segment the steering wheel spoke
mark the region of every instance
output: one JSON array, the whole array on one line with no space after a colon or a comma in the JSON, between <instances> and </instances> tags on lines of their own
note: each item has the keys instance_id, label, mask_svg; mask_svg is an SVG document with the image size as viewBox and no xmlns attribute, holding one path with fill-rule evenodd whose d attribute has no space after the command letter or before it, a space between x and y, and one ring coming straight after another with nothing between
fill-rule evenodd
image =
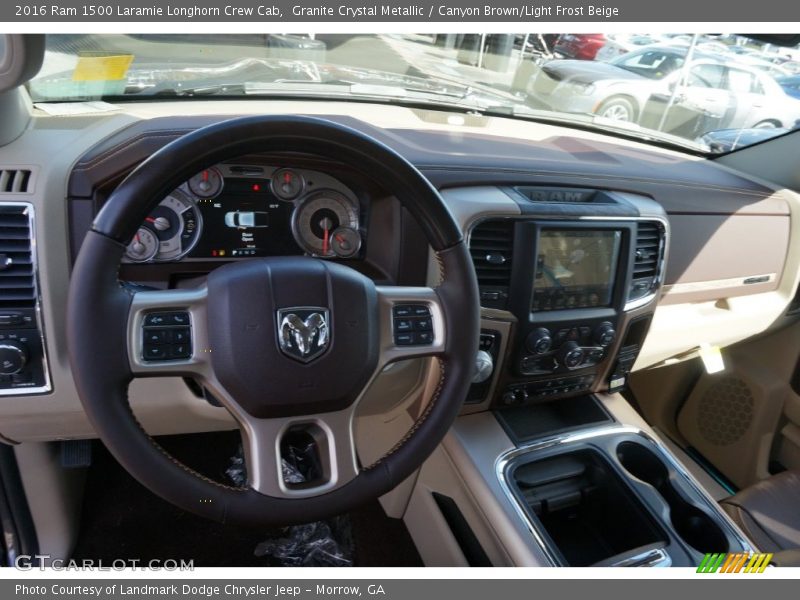
<instances>
[{"instance_id":1,"label":"steering wheel spoke","mask_svg":"<svg viewBox=\"0 0 800 600\"><path fill-rule=\"evenodd\" d=\"M446 333L444 315L439 296L434 288L426 287L403 287L377 286L380 309L380 353L379 366L383 367L392 362L413 358L441 355L445 351Z\"/></svg>"},{"instance_id":2,"label":"steering wheel spoke","mask_svg":"<svg viewBox=\"0 0 800 600\"><path fill-rule=\"evenodd\" d=\"M134 294L129 315L127 341L131 371L134 376L151 376L168 375L197 376L204 379L210 376L211 370L207 326L207 287L158 291L142 291Z\"/></svg>"},{"instance_id":3,"label":"steering wheel spoke","mask_svg":"<svg viewBox=\"0 0 800 600\"><path fill-rule=\"evenodd\" d=\"M264 495L281 498L300 498L316 496L343 486L355 478L359 471L354 439L354 406L341 411L297 417L259 419L248 418L241 421L241 429L249 487ZM293 454L309 469L297 470L297 460L291 460Z\"/></svg>"}]
</instances>

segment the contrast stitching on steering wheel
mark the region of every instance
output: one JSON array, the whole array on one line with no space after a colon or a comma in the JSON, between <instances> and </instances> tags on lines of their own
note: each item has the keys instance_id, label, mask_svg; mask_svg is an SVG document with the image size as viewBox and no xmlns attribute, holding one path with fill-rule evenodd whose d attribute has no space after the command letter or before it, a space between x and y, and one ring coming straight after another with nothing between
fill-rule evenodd
<instances>
[{"instance_id":1,"label":"contrast stitching on steering wheel","mask_svg":"<svg viewBox=\"0 0 800 600\"><path fill-rule=\"evenodd\" d=\"M155 441L148 433L141 424L133 411L129 401L127 391L125 397L125 404L134 422L152 445L163 455L169 459L174 464L186 472L205 482L229 491L245 492L249 489L247 487L231 486L223 484L208 477L194 470L178 460Z\"/></svg>"},{"instance_id":2,"label":"contrast stitching on steering wheel","mask_svg":"<svg viewBox=\"0 0 800 600\"><path fill-rule=\"evenodd\" d=\"M363 468L363 471L369 470L377 466L384 460L393 454L406 444L427 418L437 401L442 391L445 379L445 361L438 359L440 371L440 376L439 381L430 401L423 412L414 423L407 433L392 448L370 465ZM439 281L437 285L441 285L445 280L446 276L445 265L443 260L439 251L435 251L434 256L439 267Z\"/></svg>"},{"instance_id":3,"label":"contrast stitching on steering wheel","mask_svg":"<svg viewBox=\"0 0 800 600\"><path fill-rule=\"evenodd\" d=\"M439 268L439 280L437 285L441 285L445 280L446 275L444 262L439 251L435 251L434 256L438 264Z\"/></svg>"},{"instance_id":4,"label":"contrast stitching on steering wheel","mask_svg":"<svg viewBox=\"0 0 800 600\"><path fill-rule=\"evenodd\" d=\"M445 361L438 359L440 371L440 376L439 381L430 401L423 412L400 441L399 441L388 451L384 455L362 470L366 471L374 468L401 448L410 440L419 428L425 421L431 412L439 397L443 389L445 378Z\"/></svg>"}]
</instances>

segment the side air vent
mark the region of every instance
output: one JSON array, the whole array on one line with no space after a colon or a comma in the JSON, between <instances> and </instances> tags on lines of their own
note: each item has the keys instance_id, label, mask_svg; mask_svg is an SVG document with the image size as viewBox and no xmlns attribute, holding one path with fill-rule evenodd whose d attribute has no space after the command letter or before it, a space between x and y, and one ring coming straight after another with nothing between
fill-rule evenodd
<instances>
[{"instance_id":1,"label":"side air vent","mask_svg":"<svg viewBox=\"0 0 800 600\"><path fill-rule=\"evenodd\" d=\"M488 308L506 308L508 299L511 274L514 234L514 221L505 219L484 221L473 229L470 238L470 251L477 276L481 299L481 305Z\"/></svg>"},{"instance_id":2,"label":"side air vent","mask_svg":"<svg viewBox=\"0 0 800 600\"><path fill-rule=\"evenodd\" d=\"M0 169L0 193L12 194L23 193L27 193L30 188L32 180L31 176L32 172L28 169Z\"/></svg>"},{"instance_id":3,"label":"side air vent","mask_svg":"<svg viewBox=\"0 0 800 600\"><path fill-rule=\"evenodd\" d=\"M635 244L634 264L632 281L628 296L628 301L633 301L645 297L655 290L660 282L662 262L664 250L664 228L659 222L644 222L638 222Z\"/></svg>"},{"instance_id":4,"label":"side air vent","mask_svg":"<svg viewBox=\"0 0 800 600\"><path fill-rule=\"evenodd\" d=\"M15 205L0 205L0 309L35 307L36 298L31 240L31 222L28 207Z\"/></svg>"}]
</instances>

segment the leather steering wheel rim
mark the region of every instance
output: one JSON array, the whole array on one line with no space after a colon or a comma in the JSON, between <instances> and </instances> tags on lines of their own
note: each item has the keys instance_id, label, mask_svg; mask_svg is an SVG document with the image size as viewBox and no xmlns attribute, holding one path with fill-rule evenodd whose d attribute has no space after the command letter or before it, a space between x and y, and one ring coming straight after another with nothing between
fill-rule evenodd
<instances>
[{"instance_id":1,"label":"leather steering wheel rim","mask_svg":"<svg viewBox=\"0 0 800 600\"><path fill-rule=\"evenodd\" d=\"M193 513L223 522L262 526L285 525L312 521L340 514L388 492L414 472L437 447L458 414L470 384L479 335L479 301L474 269L462 235L438 192L416 168L388 146L352 128L314 117L255 116L228 120L182 136L146 159L117 187L96 218L81 247L71 278L68 305L68 348L74 379L83 407L97 434L124 468L149 489L166 500ZM361 468L356 476L341 486L321 494L299 498L273 497L251 488L238 488L212 481L183 465L161 448L137 422L127 399L127 388L133 376L128 340L128 325L135 294L118 282L118 270L126 246L141 222L164 196L197 172L219 162L252 153L303 152L334 159L354 167L382 182L419 223L438 259L440 283L433 289L446 334L438 356L442 377L433 396L404 439L374 464Z\"/></svg>"}]
</instances>

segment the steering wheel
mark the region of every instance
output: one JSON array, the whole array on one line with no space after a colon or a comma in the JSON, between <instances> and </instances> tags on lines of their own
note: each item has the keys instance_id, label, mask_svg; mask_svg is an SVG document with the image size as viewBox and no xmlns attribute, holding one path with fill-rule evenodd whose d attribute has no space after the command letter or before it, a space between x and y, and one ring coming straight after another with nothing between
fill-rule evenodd
<instances>
[{"instance_id":1,"label":"steering wheel","mask_svg":"<svg viewBox=\"0 0 800 600\"><path fill-rule=\"evenodd\" d=\"M470 384L479 335L479 303L475 273L462 234L437 191L415 167L386 145L356 130L315 117L257 116L228 120L182 136L145 160L118 186L98 214L81 247L71 278L68 306L68 347L74 380L84 408L97 434L124 468L151 491L183 509L218 521L250 525L290 525L339 515L388 492L414 472L436 448L457 416ZM124 250L141 223L161 199L194 174L226 159L262 152L304 152L338 161L380 180L418 222L437 258L439 282L435 287L376 286L371 279L342 264L306 256L255 258L227 264L212 271L201 288L135 292L119 283L118 272ZM233 416L241 431L248 477L246 486L236 487L210 480L174 459L139 425L128 403L127 390L133 377L190 376L210 390ZM370 465L360 464L354 442L354 416L370 384L390 362L416 357L436 357L441 372L437 388L409 432L384 456ZM322 476L304 484L291 484L282 476L281 439L299 426L313 433L322 465ZM179 360L147 360L144 335L171 323L180 325L187 339ZM426 336L401 336L394 323L410 313L425 321Z\"/></svg>"}]
</instances>

